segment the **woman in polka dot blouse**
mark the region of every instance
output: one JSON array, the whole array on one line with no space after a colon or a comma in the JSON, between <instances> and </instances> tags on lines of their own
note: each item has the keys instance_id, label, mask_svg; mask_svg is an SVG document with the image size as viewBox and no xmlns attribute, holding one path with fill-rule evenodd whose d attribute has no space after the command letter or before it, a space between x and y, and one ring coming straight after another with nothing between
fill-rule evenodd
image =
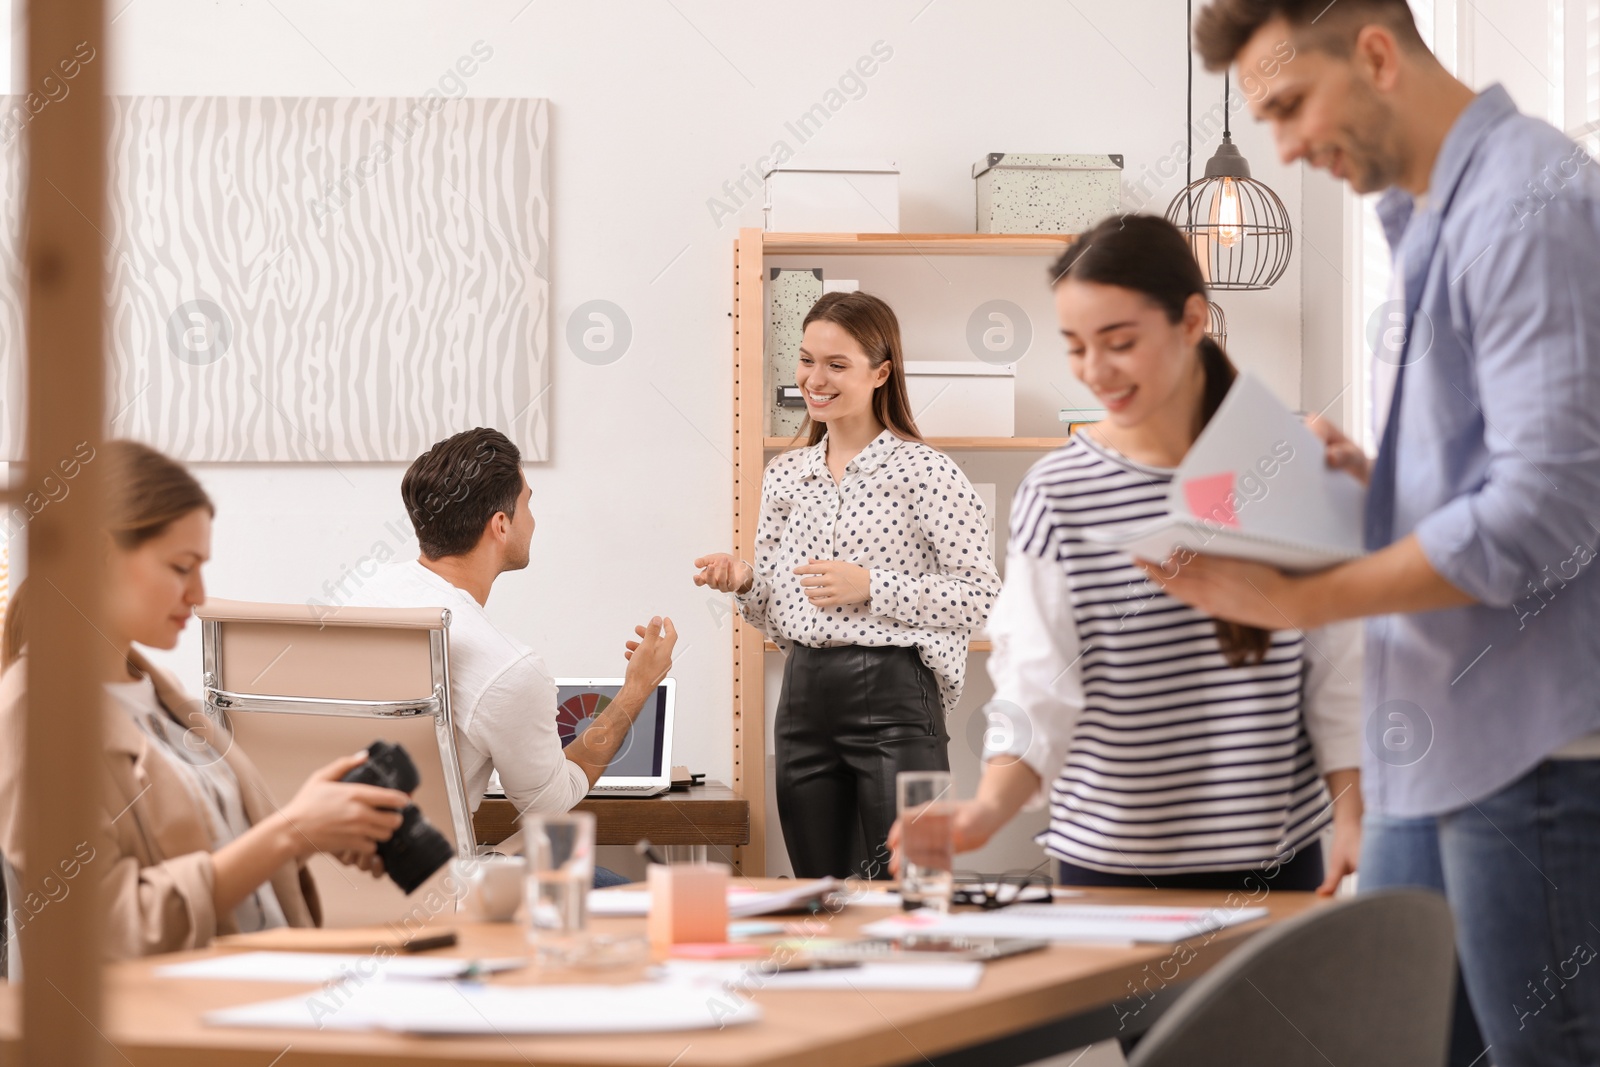
<instances>
[{"instance_id":1,"label":"woman in polka dot blouse","mask_svg":"<svg viewBox=\"0 0 1600 1067\"><path fill-rule=\"evenodd\" d=\"M949 770L945 718L960 697L970 634L984 623L1000 587L989 546L989 517L968 480L951 459L922 441L909 407L897 318L884 301L861 292L823 295L805 319L796 377L809 414L810 442L775 459L767 469L753 562L719 552L696 560L696 584L732 593L746 622L764 631L787 654L775 728L778 814L796 876L888 876L886 837L895 815L895 777L901 770Z\"/></svg>"}]
</instances>

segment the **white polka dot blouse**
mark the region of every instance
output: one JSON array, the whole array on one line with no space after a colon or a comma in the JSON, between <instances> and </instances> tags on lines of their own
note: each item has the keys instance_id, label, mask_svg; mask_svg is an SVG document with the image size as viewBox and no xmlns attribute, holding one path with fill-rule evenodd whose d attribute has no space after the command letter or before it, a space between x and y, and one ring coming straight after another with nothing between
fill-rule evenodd
<instances>
[{"instance_id":1,"label":"white polka dot blouse","mask_svg":"<svg viewBox=\"0 0 1600 1067\"><path fill-rule=\"evenodd\" d=\"M1001 585L990 551L990 518L966 476L947 455L923 443L901 439L886 429L851 460L837 485L826 465L827 440L777 456L765 472L750 591L734 598L745 621L766 633L785 653L796 643L811 646L914 646L938 680L945 713L952 711L962 691L970 634L985 623ZM794 568L814 560L847 560L871 571L870 602L818 608L809 602Z\"/></svg>"}]
</instances>

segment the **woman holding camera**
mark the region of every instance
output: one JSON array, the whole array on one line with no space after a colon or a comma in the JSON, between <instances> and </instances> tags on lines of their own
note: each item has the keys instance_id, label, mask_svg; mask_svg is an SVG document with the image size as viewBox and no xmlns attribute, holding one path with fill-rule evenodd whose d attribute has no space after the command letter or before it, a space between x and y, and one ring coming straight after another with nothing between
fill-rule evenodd
<instances>
[{"instance_id":1,"label":"woman holding camera","mask_svg":"<svg viewBox=\"0 0 1600 1067\"><path fill-rule=\"evenodd\" d=\"M785 843L796 876L887 877L889 857L883 845L896 811L896 772L949 769L945 718L961 694L970 634L984 623L999 586L989 547L989 519L972 486L952 459L921 441L909 407L898 323L887 303L865 293L824 294L806 317L796 373L810 422L809 446L784 453L766 468L753 563L720 553L697 559L695 583L734 594L744 620L768 634L787 655L775 726L777 802Z\"/></svg>"},{"instance_id":2,"label":"woman holding camera","mask_svg":"<svg viewBox=\"0 0 1600 1067\"><path fill-rule=\"evenodd\" d=\"M402 792L338 780L367 759L365 751L336 760L314 774L285 806L275 807L257 770L229 737L169 676L151 667L133 646L171 649L205 592L200 571L209 558L214 505L185 468L142 444L113 440L99 451L108 500L104 637L85 646L86 663L104 676L102 817L96 833L75 858L88 875L100 879L109 915L104 937L108 957L119 958L202 947L218 934L318 923L318 902L305 860L322 851L377 874L382 870L374 850L398 828L408 796ZM25 671L9 669L25 651L26 597L20 588L8 612L4 637L6 671L0 678L0 850L15 867L25 892L56 872L52 858L24 856L21 809Z\"/></svg>"}]
</instances>

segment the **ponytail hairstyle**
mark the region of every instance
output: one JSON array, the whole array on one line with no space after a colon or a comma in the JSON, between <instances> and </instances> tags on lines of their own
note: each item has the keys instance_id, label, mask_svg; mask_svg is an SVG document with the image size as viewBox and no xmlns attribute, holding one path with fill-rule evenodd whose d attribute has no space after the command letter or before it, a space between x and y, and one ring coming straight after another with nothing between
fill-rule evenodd
<instances>
[{"instance_id":1,"label":"ponytail hairstyle","mask_svg":"<svg viewBox=\"0 0 1600 1067\"><path fill-rule=\"evenodd\" d=\"M128 440L111 440L81 461L102 463L102 479L105 495L104 527L114 543L127 552L162 534L172 523L201 508L214 517L215 506L197 480L182 464L143 444ZM27 640L27 591L29 583L25 581L14 590L4 621L4 632L0 642L0 669L8 668L22 652Z\"/></svg>"},{"instance_id":2,"label":"ponytail hairstyle","mask_svg":"<svg viewBox=\"0 0 1600 1067\"><path fill-rule=\"evenodd\" d=\"M868 357L869 365L874 370L888 361L891 368L889 376L872 394L872 411L878 421L898 437L921 442L923 438L915 424L907 392L902 345L897 318L888 304L878 297L859 292L845 293L824 294L806 315L802 328L818 320L836 324L853 338ZM827 426L808 418L801 429L809 429L808 445L816 445L823 439Z\"/></svg>"},{"instance_id":3,"label":"ponytail hairstyle","mask_svg":"<svg viewBox=\"0 0 1600 1067\"><path fill-rule=\"evenodd\" d=\"M1180 323L1191 296L1208 297L1204 277L1188 242L1171 222L1154 215L1132 214L1106 217L1079 237L1051 267L1052 286L1072 279L1139 292L1160 307L1172 324ZM1198 342L1196 354L1204 374L1204 386L1194 428L1196 435L1216 413L1238 372L1219 344L1207 334ZM1221 651L1231 667L1262 662L1270 646L1271 630L1219 620L1214 621Z\"/></svg>"}]
</instances>

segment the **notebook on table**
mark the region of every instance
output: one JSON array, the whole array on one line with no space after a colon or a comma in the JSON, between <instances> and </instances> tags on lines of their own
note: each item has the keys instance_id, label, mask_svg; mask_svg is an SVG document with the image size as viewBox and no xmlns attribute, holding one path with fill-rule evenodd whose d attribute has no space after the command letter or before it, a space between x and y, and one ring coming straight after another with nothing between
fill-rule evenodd
<instances>
[{"instance_id":1,"label":"notebook on table","mask_svg":"<svg viewBox=\"0 0 1600 1067\"><path fill-rule=\"evenodd\" d=\"M659 684L614 755L608 767L587 794L596 797L649 797L668 792L671 786L671 747L675 702L675 681L669 677ZM557 678L557 730L563 749L570 744L612 703L625 682L623 678ZM493 773L485 795L503 798L504 792L497 772Z\"/></svg>"},{"instance_id":2,"label":"notebook on table","mask_svg":"<svg viewBox=\"0 0 1600 1067\"><path fill-rule=\"evenodd\" d=\"M1088 527L1081 532L1086 540L1122 550L1141 559L1164 562L1181 553L1209 554L1266 563L1293 572L1313 571L1362 556L1364 488L1353 476L1326 467L1324 445L1311 430L1255 377L1241 371L1217 411L1192 446L1172 478L1163 515L1129 523Z\"/></svg>"}]
</instances>

